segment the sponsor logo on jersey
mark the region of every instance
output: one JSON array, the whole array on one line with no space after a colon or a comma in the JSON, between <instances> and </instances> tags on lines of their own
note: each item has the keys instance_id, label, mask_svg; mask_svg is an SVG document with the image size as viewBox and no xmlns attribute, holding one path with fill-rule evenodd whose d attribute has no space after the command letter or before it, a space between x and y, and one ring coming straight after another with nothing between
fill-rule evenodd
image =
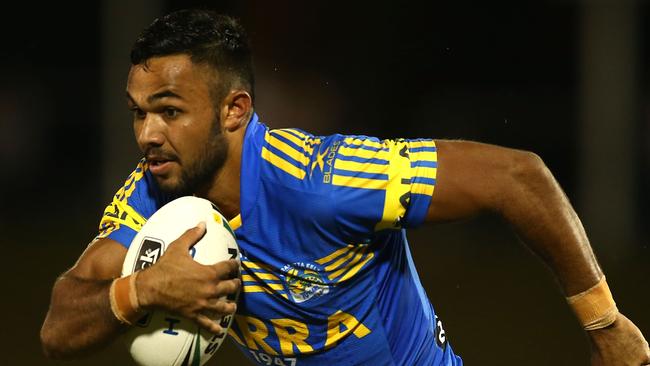
<instances>
[{"instance_id":1,"label":"sponsor logo on jersey","mask_svg":"<svg viewBox=\"0 0 650 366\"><path fill-rule=\"evenodd\" d=\"M445 349L447 344L447 340L446 333L443 327L442 321L439 319L437 315L435 317L435 323L436 327L435 332L435 337L436 343L440 348Z\"/></svg>"},{"instance_id":2,"label":"sponsor logo on jersey","mask_svg":"<svg viewBox=\"0 0 650 366\"><path fill-rule=\"evenodd\" d=\"M340 145L340 141L335 141L332 145L328 153L328 149L325 150L324 154L326 153L324 162L324 165L320 164L319 165L323 173L323 183L329 184L332 181L333 163ZM321 155L318 159L324 159Z\"/></svg>"},{"instance_id":3,"label":"sponsor logo on jersey","mask_svg":"<svg viewBox=\"0 0 650 366\"><path fill-rule=\"evenodd\" d=\"M322 269L318 266L311 263L298 262L291 264L287 264L280 270L287 275L281 275L281 276L292 300L296 303L301 303L315 297L326 295L330 290L330 286L325 282L321 273Z\"/></svg>"}]
</instances>

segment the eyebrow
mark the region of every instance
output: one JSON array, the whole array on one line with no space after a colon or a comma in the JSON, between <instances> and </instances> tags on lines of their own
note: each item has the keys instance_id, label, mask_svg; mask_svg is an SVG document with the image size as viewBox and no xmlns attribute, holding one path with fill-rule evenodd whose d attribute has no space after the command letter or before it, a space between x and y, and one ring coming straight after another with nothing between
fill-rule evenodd
<instances>
[{"instance_id":1,"label":"eyebrow","mask_svg":"<svg viewBox=\"0 0 650 366\"><path fill-rule=\"evenodd\" d=\"M147 97L147 102L151 104L157 100L165 98L174 98L183 100L185 98L183 98L179 95L169 90L165 90L160 92L159 92ZM136 104L134 100L128 91L126 93L126 98L134 104Z\"/></svg>"}]
</instances>

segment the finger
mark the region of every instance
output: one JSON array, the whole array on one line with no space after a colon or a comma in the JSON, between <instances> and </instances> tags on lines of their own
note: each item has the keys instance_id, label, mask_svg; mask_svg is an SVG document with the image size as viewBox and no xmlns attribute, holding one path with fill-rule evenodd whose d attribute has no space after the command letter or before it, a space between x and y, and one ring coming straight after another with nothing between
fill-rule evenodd
<instances>
[{"instance_id":1,"label":"finger","mask_svg":"<svg viewBox=\"0 0 650 366\"><path fill-rule=\"evenodd\" d=\"M208 310L210 317L214 319L224 317L222 316L233 314L237 311L237 304L228 300L218 299L219 300L214 300L209 303L205 308Z\"/></svg>"},{"instance_id":2,"label":"finger","mask_svg":"<svg viewBox=\"0 0 650 366\"><path fill-rule=\"evenodd\" d=\"M195 318L195 322L201 327L214 334L217 334L222 333L223 329L219 324L205 315L201 314L200 314Z\"/></svg>"},{"instance_id":3,"label":"finger","mask_svg":"<svg viewBox=\"0 0 650 366\"><path fill-rule=\"evenodd\" d=\"M241 280L237 278L229 280L223 280L218 283L215 288L215 298L219 298L230 294L234 294L240 289L241 285Z\"/></svg>"},{"instance_id":4,"label":"finger","mask_svg":"<svg viewBox=\"0 0 650 366\"><path fill-rule=\"evenodd\" d=\"M206 233L206 225L204 221L202 221L196 226L185 231L181 236L171 243L168 250L174 248L174 250L179 249L183 250L184 252L188 252L190 248L194 246L197 242L201 240Z\"/></svg>"},{"instance_id":5,"label":"finger","mask_svg":"<svg viewBox=\"0 0 650 366\"><path fill-rule=\"evenodd\" d=\"M217 274L216 278L220 280L224 280L231 279L239 277L239 264L238 260L234 259L230 259L225 261L219 262L212 265L215 270Z\"/></svg>"}]
</instances>

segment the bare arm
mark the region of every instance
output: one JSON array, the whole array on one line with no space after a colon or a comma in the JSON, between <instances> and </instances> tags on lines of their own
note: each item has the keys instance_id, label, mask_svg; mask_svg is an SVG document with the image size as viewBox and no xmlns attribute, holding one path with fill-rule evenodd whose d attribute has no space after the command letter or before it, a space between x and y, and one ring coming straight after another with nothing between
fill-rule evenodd
<instances>
[{"instance_id":1,"label":"bare arm","mask_svg":"<svg viewBox=\"0 0 650 366\"><path fill-rule=\"evenodd\" d=\"M482 212L492 212L501 216L511 225L527 246L537 254L551 269L567 297L588 290L601 279L602 273L591 248L583 227L570 203L551 173L540 158L532 153L490 145L463 141L436 141L438 152L438 172L436 188L428 211L427 222L451 221L475 215ZM650 363L650 351L647 343L636 326L620 313L614 323L609 327L588 332L594 348L592 354L592 365L638 365Z\"/></svg>"},{"instance_id":2,"label":"bare arm","mask_svg":"<svg viewBox=\"0 0 650 366\"><path fill-rule=\"evenodd\" d=\"M53 288L50 308L41 330L41 339L44 351L48 357L57 358L63 358L70 355L74 350L84 350L79 355L105 344L116 336L124 327L114 316L111 310L108 294L109 288L113 279L120 276L123 261L126 254L126 248L119 243L109 239L99 239L90 244L73 267L57 279Z\"/></svg>"},{"instance_id":3,"label":"bare arm","mask_svg":"<svg viewBox=\"0 0 650 366\"><path fill-rule=\"evenodd\" d=\"M127 326L119 322L111 309L109 291L112 281L121 275L122 264L127 251L121 244L109 239L99 239L90 245L81 256L73 268L57 279L53 289L50 307L41 331L41 340L45 354L52 358L70 358L82 356L113 340ZM142 310L161 308L193 320L202 327L214 333L222 331L220 325L203 313L210 313L219 316L233 313L236 309L236 304L220 298L237 291L241 281L235 277L238 272L239 264L234 260L225 261L210 265L202 265L194 261L189 254L189 248L201 239L205 232L205 226L198 226L187 231L170 245L157 263L139 273L135 286Z\"/></svg>"},{"instance_id":4,"label":"bare arm","mask_svg":"<svg viewBox=\"0 0 650 366\"><path fill-rule=\"evenodd\" d=\"M548 264L556 275L567 297L593 286L600 278L602 273L594 256L581 223L565 195L540 158L532 153L479 143L460 141L437 141L439 163L436 187L427 217L429 222L448 221L472 216L482 212L494 212L510 223L526 244Z\"/></svg>"}]
</instances>

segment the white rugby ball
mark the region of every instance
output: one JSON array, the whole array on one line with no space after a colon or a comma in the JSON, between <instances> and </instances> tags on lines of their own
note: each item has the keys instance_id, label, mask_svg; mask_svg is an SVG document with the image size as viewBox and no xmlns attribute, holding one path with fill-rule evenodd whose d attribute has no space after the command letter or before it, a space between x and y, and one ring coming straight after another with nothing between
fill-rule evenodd
<instances>
[{"instance_id":1,"label":"white rugby ball","mask_svg":"<svg viewBox=\"0 0 650 366\"><path fill-rule=\"evenodd\" d=\"M205 221L207 230L205 236L191 248L190 253L197 262L205 265L239 257L239 251L234 234L227 221L210 201L197 197L187 196L173 200L162 207L152 215L132 241L123 264L122 276L126 276L155 264L168 246L188 229L194 227L201 221ZM129 349L131 355L138 364L149 366L177 366L204 365L221 345L232 322L233 315L226 316L221 319L216 319L224 330L222 334L214 334L202 329L194 322L186 318L159 310L148 312L122 336ZM237 300L238 292L232 299Z\"/></svg>"}]
</instances>

